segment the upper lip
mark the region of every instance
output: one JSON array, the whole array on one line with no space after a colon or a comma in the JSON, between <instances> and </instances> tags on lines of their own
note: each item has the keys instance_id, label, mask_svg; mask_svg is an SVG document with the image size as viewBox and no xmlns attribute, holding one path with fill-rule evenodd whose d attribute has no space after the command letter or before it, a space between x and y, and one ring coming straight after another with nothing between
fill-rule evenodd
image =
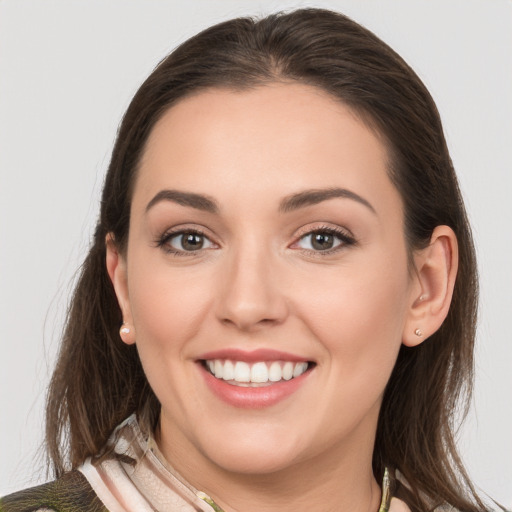
<instances>
[{"instance_id":1,"label":"upper lip","mask_svg":"<svg viewBox=\"0 0 512 512\"><path fill-rule=\"evenodd\" d=\"M250 362L269 361L283 361L300 362L309 361L309 359L298 355L286 352L262 348L250 351L237 348L226 348L205 353L198 357L198 360L214 360L218 359Z\"/></svg>"}]
</instances>

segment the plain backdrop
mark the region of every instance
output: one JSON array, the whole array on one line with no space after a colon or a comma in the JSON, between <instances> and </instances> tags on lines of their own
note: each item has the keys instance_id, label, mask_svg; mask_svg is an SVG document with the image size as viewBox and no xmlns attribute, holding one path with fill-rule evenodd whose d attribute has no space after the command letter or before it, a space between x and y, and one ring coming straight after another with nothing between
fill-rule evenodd
<instances>
[{"instance_id":1,"label":"plain backdrop","mask_svg":"<svg viewBox=\"0 0 512 512\"><path fill-rule=\"evenodd\" d=\"M0 0L0 495L44 481L43 461L38 450L42 440L44 399L73 277L88 247L98 210L99 194L119 121L137 87L155 65L176 45L207 26L235 16L258 15L298 6L319 6L341 11L375 32L406 59L425 82L437 102L474 229L481 277L481 306L474 405L459 438L462 455L477 486L508 506L512 506L512 254L512 2L508 0L401 0L277 1L63 0Z\"/></svg>"}]
</instances>

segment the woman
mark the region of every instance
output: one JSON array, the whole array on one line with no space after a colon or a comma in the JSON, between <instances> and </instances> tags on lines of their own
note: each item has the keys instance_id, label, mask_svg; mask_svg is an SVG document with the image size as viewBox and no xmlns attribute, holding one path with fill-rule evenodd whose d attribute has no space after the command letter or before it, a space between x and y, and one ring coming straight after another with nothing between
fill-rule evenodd
<instances>
[{"instance_id":1,"label":"woman","mask_svg":"<svg viewBox=\"0 0 512 512\"><path fill-rule=\"evenodd\" d=\"M164 60L140 88L123 118L105 183L100 221L71 304L68 323L48 399L47 444L58 481L4 498L0 510L48 509L121 510L451 510L484 510L457 456L451 421L459 397L470 390L477 295L475 259L470 231L435 105L425 87L402 59L374 35L340 14L310 9L255 20L239 19L217 25L190 39Z\"/></svg>"}]
</instances>

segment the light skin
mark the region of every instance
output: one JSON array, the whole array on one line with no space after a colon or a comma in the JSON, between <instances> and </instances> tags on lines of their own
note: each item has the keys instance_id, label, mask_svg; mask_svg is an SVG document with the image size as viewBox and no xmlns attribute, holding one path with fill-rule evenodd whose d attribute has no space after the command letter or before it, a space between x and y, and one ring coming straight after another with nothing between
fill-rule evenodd
<instances>
[{"instance_id":1,"label":"light skin","mask_svg":"<svg viewBox=\"0 0 512 512\"><path fill-rule=\"evenodd\" d=\"M134 188L127 250L119 253L111 236L107 237L107 265L129 333L121 335L126 344L136 343L146 375L162 406L157 440L163 454L190 483L213 497L227 511L328 510L377 511L380 501L380 486L372 474L371 457L381 399L401 345L416 346L438 329L447 314L457 269L457 243L451 228L438 226L427 249L413 252L411 269L404 237L402 199L387 175L388 155L383 141L348 108L316 88L281 82L239 92L222 89L209 90L180 101L161 118L150 134ZM289 396L266 408L239 408L220 399L208 388L198 359L206 352L233 348L248 351L266 349L283 351L315 363L300 386ZM183 245L182 233L199 233L196 246Z\"/></svg>"}]
</instances>

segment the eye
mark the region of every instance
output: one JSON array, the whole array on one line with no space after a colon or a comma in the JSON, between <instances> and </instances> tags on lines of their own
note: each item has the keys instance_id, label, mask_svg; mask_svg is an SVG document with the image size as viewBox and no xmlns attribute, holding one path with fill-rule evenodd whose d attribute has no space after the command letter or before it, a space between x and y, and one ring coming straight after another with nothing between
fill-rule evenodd
<instances>
[{"instance_id":1,"label":"eye","mask_svg":"<svg viewBox=\"0 0 512 512\"><path fill-rule=\"evenodd\" d=\"M181 231L167 234L160 242L159 245L166 247L168 251L174 253L195 252L214 247L213 242L201 232L190 230L186 231Z\"/></svg>"},{"instance_id":2,"label":"eye","mask_svg":"<svg viewBox=\"0 0 512 512\"><path fill-rule=\"evenodd\" d=\"M294 244L299 248L311 251L320 252L329 252L343 245L350 245L354 243L354 239L343 232L332 229L318 229L304 235Z\"/></svg>"}]
</instances>

